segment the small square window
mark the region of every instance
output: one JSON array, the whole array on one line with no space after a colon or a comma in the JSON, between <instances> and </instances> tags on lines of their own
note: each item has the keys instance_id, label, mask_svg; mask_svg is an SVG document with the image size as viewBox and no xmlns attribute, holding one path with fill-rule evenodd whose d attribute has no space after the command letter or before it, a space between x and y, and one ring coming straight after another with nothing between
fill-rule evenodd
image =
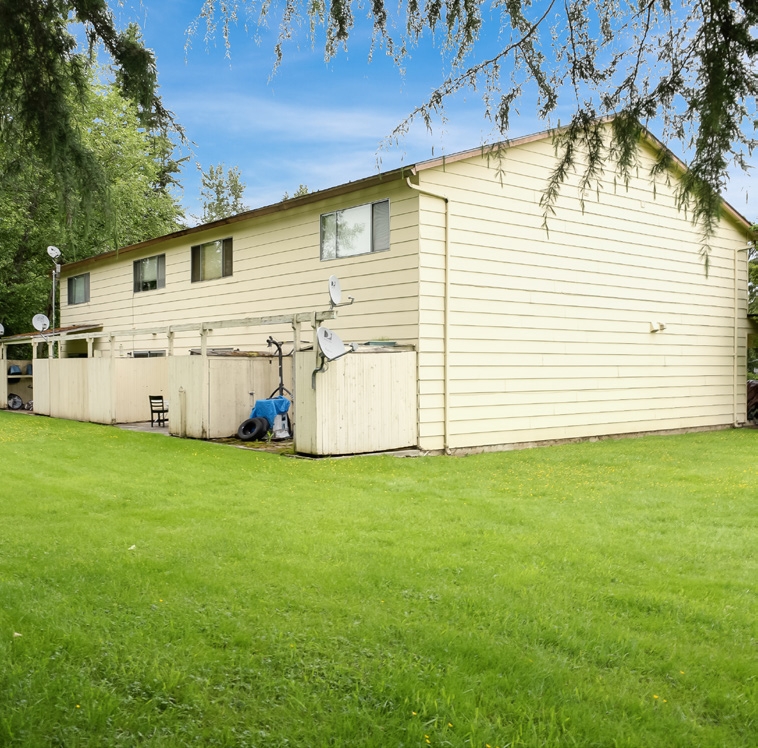
<instances>
[{"instance_id":1,"label":"small square window","mask_svg":"<svg viewBox=\"0 0 758 748\"><path fill-rule=\"evenodd\" d=\"M86 273L80 275L68 278L68 304L71 305L90 302L90 274Z\"/></svg>"},{"instance_id":2,"label":"small square window","mask_svg":"<svg viewBox=\"0 0 758 748\"><path fill-rule=\"evenodd\" d=\"M191 247L191 281L195 282L216 279L231 276L233 271L232 250L232 238L205 243Z\"/></svg>"},{"instance_id":3,"label":"small square window","mask_svg":"<svg viewBox=\"0 0 758 748\"><path fill-rule=\"evenodd\" d=\"M327 260L350 257L390 249L389 234L389 200L385 200L321 215L320 233L321 259Z\"/></svg>"},{"instance_id":4,"label":"small square window","mask_svg":"<svg viewBox=\"0 0 758 748\"><path fill-rule=\"evenodd\" d=\"M165 287L165 254L144 258L133 263L133 289L135 293L163 288Z\"/></svg>"}]
</instances>

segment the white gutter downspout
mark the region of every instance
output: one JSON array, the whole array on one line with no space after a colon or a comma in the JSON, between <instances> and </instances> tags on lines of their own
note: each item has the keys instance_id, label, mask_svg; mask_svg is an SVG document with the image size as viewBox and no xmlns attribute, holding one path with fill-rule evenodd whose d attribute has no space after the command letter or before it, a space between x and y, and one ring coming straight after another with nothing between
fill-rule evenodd
<instances>
[{"instance_id":1,"label":"white gutter downspout","mask_svg":"<svg viewBox=\"0 0 758 748\"><path fill-rule=\"evenodd\" d=\"M739 377L738 376L738 354L739 350L738 341L739 334L738 323L738 258L740 252L747 251L751 248L752 242L748 242L746 247L736 250L734 254L733 304L733 393L733 426L737 428L743 425L744 420L738 420L737 405L737 393Z\"/></svg>"},{"instance_id":2,"label":"white gutter downspout","mask_svg":"<svg viewBox=\"0 0 758 748\"><path fill-rule=\"evenodd\" d=\"M450 231L449 198L444 195L434 192L411 183L410 177L405 177L408 187L422 194L443 200L445 205L444 252L444 299L443 322L443 446L445 454L450 454L449 436L450 432L449 383L450 383L449 366L450 341L449 328L450 288Z\"/></svg>"}]
</instances>

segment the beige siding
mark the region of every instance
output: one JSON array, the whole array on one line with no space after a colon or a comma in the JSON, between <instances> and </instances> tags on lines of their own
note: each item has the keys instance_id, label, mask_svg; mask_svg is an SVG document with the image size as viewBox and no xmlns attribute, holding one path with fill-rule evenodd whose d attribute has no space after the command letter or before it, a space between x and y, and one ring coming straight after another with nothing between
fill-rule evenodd
<instances>
[{"instance_id":1,"label":"beige siding","mask_svg":"<svg viewBox=\"0 0 758 748\"><path fill-rule=\"evenodd\" d=\"M283 314L328 309L327 279L334 273L340 277L344 296L355 296L355 305L339 309L338 319L329 324L347 341L361 342L378 338L412 342L416 340L418 311L418 252L416 196L398 181L284 211L158 244L144 250L77 269L71 273L90 272L90 303L68 306L66 278L61 281L61 324L101 323L105 331L160 327L175 324ZM330 261L320 261L320 213L390 198L390 251ZM234 242L234 265L232 277L197 283L190 283L190 245L230 236ZM279 339L292 340L292 330L288 326L217 330L209 335L208 347L264 348L269 334ZM166 288L133 294L133 260L166 252ZM125 356L133 350L165 350L169 346L163 334L137 338L120 336L116 342L116 355ZM177 354L201 345L198 334L181 334L174 340ZM97 342L96 347L107 355L107 342ZM310 329L303 336L310 340Z\"/></svg>"},{"instance_id":2,"label":"beige siding","mask_svg":"<svg viewBox=\"0 0 758 748\"><path fill-rule=\"evenodd\" d=\"M643 150L639 172L627 189L614 187L610 168L598 201L593 191L582 209L575 184L564 185L546 233L539 198L555 159L549 139L512 148L506 156L504 188L484 158L473 158L420 172L420 186L450 197L449 447L459 448L632 432L730 424L745 417L746 261L744 230L726 218L712 241L711 265L707 278L699 255L700 233L675 206L673 188L659 178L654 190L647 176L653 155ZM439 450L444 444L444 202L423 196L420 203L419 407L420 447ZM734 306L735 258L737 263L738 356L735 369ZM667 329L651 334L650 322L663 322Z\"/></svg>"},{"instance_id":3,"label":"beige siding","mask_svg":"<svg viewBox=\"0 0 758 748\"><path fill-rule=\"evenodd\" d=\"M61 285L63 325L99 323L111 331L328 309L326 282L331 273L340 276L344 295L357 298L327 324L347 342L386 339L417 345L414 431L421 449L472 448L545 440L731 424L745 418L747 227L725 217L711 243L711 265L707 277L699 253L701 234L675 206L676 175L653 186L647 176L655 155L642 147L639 168L628 187L614 184L612 166L607 169L598 196L592 190L582 206L575 179L564 186L546 231L539 201L556 159L549 138L521 143L506 152L502 186L493 165L478 155L418 169L418 187L449 196L449 264L446 268L446 208L443 200L411 190L399 179L184 237L164 241L140 252L92 264L89 304L67 306L65 278ZM242 364L227 372L181 354L169 363L170 431L193 436L223 435L247 406L250 378ZM391 249L387 252L322 263L319 256L319 214L387 198L391 201ZM347 409L320 402L321 393L310 391L310 371L297 366L301 451L317 454L359 451ZM228 279L190 283L190 245L229 236L234 238L234 275ZM268 335L292 341L294 332L287 326L219 329L208 333L207 346L263 349ZM136 294L132 293L132 261L166 252L166 289ZM350 355L319 376L319 385L359 402L344 376L359 359ZM121 359L134 350L167 350L165 334L117 337L112 353ZM200 346L199 331L176 333L173 349L180 354ZM359 385L392 402L393 393L355 371ZM226 377L234 385L217 401L213 388ZM110 356L109 342L97 342L95 356ZM312 341L314 332L304 324L301 341ZM325 436L325 423L338 424L334 433ZM388 449L364 439L366 449ZM651 333L651 324L665 324L663 331Z\"/></svg>"},{"instance_id":4,"label":"beige siding","mask_svg":"<svg viewBox=\"0 0 758 748\"><path fill-rule=\"evenodd\" d=\"M419 290L418 389L418 411L419 445L422 449L437 450L444 448L444 393L443 378L444 344L445 216L445 210L443 200L422 194L419 203L420 218L419 239Z\"/></svg>"}]
</instances>

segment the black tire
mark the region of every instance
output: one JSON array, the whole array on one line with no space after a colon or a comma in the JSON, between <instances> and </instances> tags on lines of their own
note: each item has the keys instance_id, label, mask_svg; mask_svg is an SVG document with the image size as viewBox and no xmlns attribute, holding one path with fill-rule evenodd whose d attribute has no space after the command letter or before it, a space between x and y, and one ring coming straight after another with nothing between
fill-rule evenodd
<instances>
[{"instance_id":1,"label":"black tire","mask_svg":"<svg viewBox=\"0 0 758 748\"><path fill-rule=\"evenodd\" d=\"M260 440L265 437L269 430L269 426L268 422L265 418L259 417L255 417L257 418L250 419L258 423L258 429L254 433L251 440Z\"/></svg>"},{"instance_id":2,"label":"black tire","mask_svg":"<svg viewBox=\"0 0 758 748\"><path fill-rule=\"evenodd\" d=\"M250 418L243 422L238 429L237 435L240 440L245 441L250 441L259 439L268 431L268 425L266 420L261 418Z\"/></svg>"},{"instance_id":3,"label":"black tire","mask_svg":"<svg viewBox=\"0 0 758 748\"><path fill-rule=\"evenodd\" d=\"M22 398L17 395L13 393L9 393L8 398L7 404L9 409L14 410L19 410L23 407L23 403Z\"/></svg>"},{"instance_id":4,"label":"black tire","mask_svg":"<svg viewBox=\"0 0 758 748\"><path fill-rule=\"evenodd\" d=\"M254 419L246 419L239 427L237 433L238 438L243 441L248 441L252 439L252 435L259 426L254 422Z\"/></svg>"}]
</instances>

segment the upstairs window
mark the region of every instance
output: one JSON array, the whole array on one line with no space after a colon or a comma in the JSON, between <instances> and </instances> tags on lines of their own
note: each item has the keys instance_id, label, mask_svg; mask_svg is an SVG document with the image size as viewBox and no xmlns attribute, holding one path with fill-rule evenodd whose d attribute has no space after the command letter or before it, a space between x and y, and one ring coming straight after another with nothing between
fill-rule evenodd
<instances>
[{"instance_id":1,"label":"upstairs window","mask_svg":"<svg viewBox=\"0 0 758 748\"><path fill-rule=\"evenodd\" d=\"M68 304L71 305L90 302L90 274L86 273L80 275L68 278Z\"/></svg>"},{"instance_id":2,"label":"upstairs window","mask_svg":"<svg viewBox=\"0 0 758 748\"><path fill-rule=\"evenodd\" d=\"M329 260L388 250L390 246L389 235L389 200L385 200L321 215L320 235L321 239L321 260Z\"/></svg>"},{"instance_id":3,"label":"upstairs window","mask_svg":"<svg viewBox=\"0 0 758 748\"><path fill-rule=\"evenodd\" d=\"M133 262L133 289L135 293L163 288L165 287L165 254L144 258Z\"/></svg>"},{"instance_id":4,"label":"upstairs window","mask_svg":"<svg viewBox=\"0 0 758 748\"><path fill-rule=\"evenodd\" d=\"M232 238L209 242L191 247L191 281L195 282L216 279L231 276L233 268L232 255Z\"/></svg>"}]
</instances>

